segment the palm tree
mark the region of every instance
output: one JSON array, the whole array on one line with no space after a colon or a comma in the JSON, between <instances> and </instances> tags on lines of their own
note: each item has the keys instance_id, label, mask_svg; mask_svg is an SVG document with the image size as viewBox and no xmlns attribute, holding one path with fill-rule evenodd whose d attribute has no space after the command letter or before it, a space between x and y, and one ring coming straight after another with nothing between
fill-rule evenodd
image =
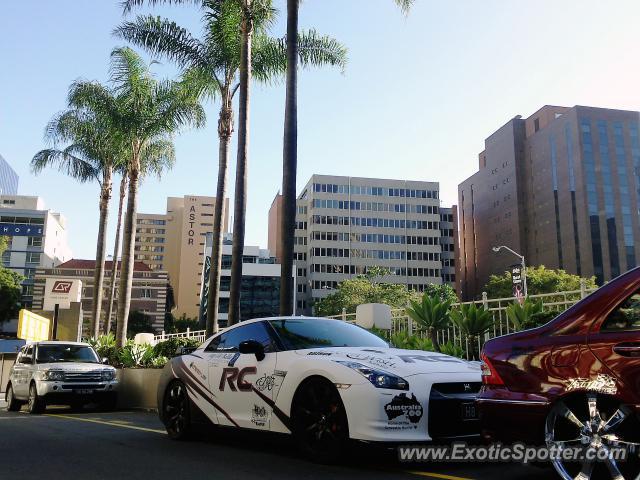
<instances>
[{"instance_id":1,"label":"palm tree","mask_svg":"<svg viewBox=\"0 0 640 480\"><path fill-rule=\"evenodd\" d=\"M114 171L122 167L126 151L120 134L115 127L112 108L103 108L103 104L86 102L81 105L75 102L78 92L84 88L84 82L76 82L69 88L69 109L54 117L47 126L45 136L47 140L53 144L53 148L41 150L33 158L31 162L32 170L36 173L49 166L56 166L70 176L82 182L95 180L100 184L99 207L99 221L93 289L91 326L90 331L94 338L99 335L103 295L104 270L109 202L111 198ZM112 91L102 85L96 84L102 95L100 101L112 106L116 102ZM60 144L69 144L61 149Z\"/></svg>"},{"instance_id":2,"label":"palm tree","mask_svg":"<svg viewBox=\"0 0 640 480\"><path fill-rule=\"evenodd\" d=\"M463 304L457 309L451 311L451 319L456 326L460 329L461 334L465 336L471 346L471 355L473 359L478 358L476 354L476 345L480 340L482 335L491 329L493 325L493 319L491 313L483 308L478 308L474 302L470 304Z\"/></svg>"},{"instance_id":3,"label":"palm tree","mask_svg":"<svg viewBox=\"0 0 640 480\"><path fill-rule=\"evenodd\" d=\"M116 283L118 271L118 260L120 248L122 217L124 201L127 192L128 178L125 170L122 174L119 191L119 197L117 223L113 257L111 268L111 279L109 292L107 312L105 322L104 332L106 336L110 333L112 320L116 287L117 283Z\"/></svg>"},{"instance_id":4,"label":"palm tree","mask_svg":"<svg viewBox=\"0 0 640 480\"><path fill-rule=\"evenodd\" d=\"M299 0L287 0L287 41L286 48L287 52L286 91L283 152L282 203L283 208L280 226L280 236L282 240L282 248L280 296L280 315L286 315L294 314L293 297L294 289L293 276L296 203L297 149L297 69L298 51L303 45L297 34L298 24ZM415 0L394 0L405 15Z\"/></svg>"},{"instance_id":5,"label":"palm tree","mask_svg":"<svg viewBox=\"0 0 640 480\"><path fill-rule=\"evenodd\" d=\"M441 352L437 336L437 331L446 329L449 325L449 311L451 306L451 302L434 297L431 297L425 293L420 301L410 300L410 306L406 308L406 312L410 318L414 320L418 325L426 330L433 346L436 352Z\"/></svg>"},{"instance_id":6,"label":"palm tree","mask_svg":"<svg viewBox=\"0 0 640 480\"><path fill-rule=\"evenodd\" d=\"M227 190L227 174L229 159L229 148L234 126L233 98L241 87L238 78L241 56L241 43L240 27L243 9L240 0L130 0L125 3L125 12L145 3L154 5L158 3L199 3L203 11L203 38L198 38L172 21L154 16L138 16L134 22L125 22L114 31L116 35L148 50L152 55L164 57L176 63L197 84L199 93L209 99L220 96L220 107L218 121L218 173L213 223L213 240L208 300L207 334L211 336L218 328L218 316L224 209L224 202ZM259 82L268 83L283 75L286 69L286 40L269 37L267 31L273 19L273 11L269 8L269 1L253 6L253 29L251 54L252 74ZM312 30L298 35L301 46L299 53L300 62L304 66L334 65L343 68L346 62L346 49L331 37L321 36Z\"/></svg>"},{"instance_id":7,"label":"palm tree","mask_svg":"<svg viewBox=\"0 0 640 480\"><path fill-rule=\"evenodd\" d=\"M101 85L91 82L85 82L73 98L81 106L96 104L114 116L116 126L128 148L129 156L127 160L128 193L127 206L124 221L123 246L120 282L118 292L117 335L118 347L126 343L127 325L130 304L134 262L134 241L139 181L146 165L172 163L175 157L172 135L186 125L203 126L205 119L204 112L196 97L190 91L189 86L182 82L158 81L152 75L147 64L131 48L115 48L111 54L110 78L115 96L115 103L107 102Z\"/></svg>"}]
</instances>

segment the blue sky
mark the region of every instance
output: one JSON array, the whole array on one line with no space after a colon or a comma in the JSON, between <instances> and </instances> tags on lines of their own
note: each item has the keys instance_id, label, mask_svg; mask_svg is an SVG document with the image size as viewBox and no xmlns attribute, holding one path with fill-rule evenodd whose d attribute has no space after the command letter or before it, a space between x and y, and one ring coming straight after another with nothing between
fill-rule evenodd
<instances>
[{"instance_id":1,"label":"blue sky","mask_svg":"<svg viewBox=\"0 0 640 480\"><path fill-rule=\"evenodd\" d=\"M440 181L444 206L456 202L458 183L475 171L484 139L514 115L528 116L544 104L572 106L576 104L639 110L640 106L640 58L637 54L640 3L634 0L610 2L587 0L540 0L536 2L509 0L419 0L407 18L403 17L390 0L305 0L301 7L301 25L335 36L349 48L349 63L344 74L331 69L306 71L301 74L299 90L299 187L314 173ZM110 49L124 43L110 36L113 28L123 19L118 0L23 0L0 3L2 38L0 45L0 152L20 174L20 194L43 196L49 208L62 212L67 218L75 258L92 258L97 230L97 184L80 185L52 170L34 177L27 166L34 153L43 147L42 130L52 115L64 108L67 87L76 78L106 81ZM281 183L284 86L253 86L247 227L247 244L267 245L267 210ZM203 130L186 132L176 139L177 165L162 181L148 179L141 188L140 212L164 212L167 196L214 195L217 169L216 105L207 105L208 123ZM194 32L199 32L199 12L192 6L138 9L170 17ZM282 13L273 34L284 34L284 0L273 0ZM178 72L168 63L155 68L159 76L174 76ZM116 223L112 214L110 225L112 234ZM230 186L236 172L230 169Z\"/></svg>"}]
</instances>

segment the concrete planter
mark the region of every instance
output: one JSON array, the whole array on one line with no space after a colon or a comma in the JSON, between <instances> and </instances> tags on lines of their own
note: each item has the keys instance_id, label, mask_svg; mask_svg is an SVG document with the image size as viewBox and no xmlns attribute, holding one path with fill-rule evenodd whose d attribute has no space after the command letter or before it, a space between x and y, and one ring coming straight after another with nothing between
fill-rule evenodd
<instances>
[{"instance_id":1,"label":"concrete planter","mask_svg":"<svg viewBox=\"0 0 640 480\"><path fill-rule=\"evenodd\" d=\"M157 389L162 369L132 369L126 368L117 370L117 377L119 381L118 407L126 409L136 409L153 410L157 411Z\"/></svg>"}]
</instances>

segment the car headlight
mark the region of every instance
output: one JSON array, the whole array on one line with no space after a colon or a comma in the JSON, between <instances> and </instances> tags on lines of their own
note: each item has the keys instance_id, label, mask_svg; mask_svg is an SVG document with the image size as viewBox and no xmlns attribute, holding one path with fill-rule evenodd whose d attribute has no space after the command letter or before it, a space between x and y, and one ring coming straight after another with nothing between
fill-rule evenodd
<instances>
[{"instance_id":1,"label":"car headlight","mask_svg":"<svg viewBox=\"0 0 640 480\"><path fill-rule=\"evenodd\" d=\"M115 370L106 369L108 370L102 370L102 380L105 381L111 381L115 379Z\"/></svg>"},{"instance_id":2,"label":"car headlight","mask_svg":"<svg viewBox=\"0 0 640 480\"><path fill-rule=\"evenodd\" d=\"M371 384L377 388L393 389L398 390L409 390L409 382L402 378L384 371L378 370L356 362L344 361L335 360L336 362L357 371L362 375L369 380Z\"/></svg>"},{"instance_id":3,"label":"car headlight","mask_svg":"<svg viewBox=\"0 0 640 480\"><path fill-rule=\"evenodd\" d=\"M49 370L42 372L42 379L46 381L64 381L65 376L63 371L59 370Z\"/></svg>"}]
</instances>

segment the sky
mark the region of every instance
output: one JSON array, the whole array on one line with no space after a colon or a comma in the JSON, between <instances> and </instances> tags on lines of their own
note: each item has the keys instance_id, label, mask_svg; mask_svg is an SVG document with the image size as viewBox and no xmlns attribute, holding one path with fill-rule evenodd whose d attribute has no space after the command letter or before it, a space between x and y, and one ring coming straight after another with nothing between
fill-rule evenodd
<instances>
[{"instance_id":1,"label":"sky","mask_svg":"<svg viewBox=\"0 0 640 480\"><path fill-rule=\"evenodd\" d=\"M638 53L640 5L636 0L609 2L598 0L482 0L418 0L406 18L391 0L303 0L300 12L300 26L333 36L348 48L349 61L344 73L332 68L302 70L299 80L298 188L302 188L313 173L433 181L440 182L443 207L457 202L457 185L477 170L477 158L486 137L516 115L528 116L546 104L570 106L579 105L640 110L640 57ZM94 258L98 216L98 184L80 184L51 169L35 177L28 168L32 156L45 146L43 129L54 114L64 109L68 86L78 78L107 82L110 50L126 43L112 36L112 29L124 20L119 0L0 0L0 153L20 175L19 194L42 196L48 208L66 215L70 242L75 258ZM281 187L284 83L266 86L255 84L252 91L246 244L267 247L267 210ZM139 212L164 213L167 196L214 195L217 175L217 103L208 103L206 128L184 132L176 138L177 164L160 180L148 178L140 189ZM171 18L197 35L200 31L200 13L193 5L138 8L128 18L148 12ZM285 30L285 0L273 0L281 14L271 34L282 37ZM153 67L158 78L175 78L179 73L168 61ZM112 251L117 204L113 199L108 251ZM234 186L235 142L232 149L229 185Z\"/></svg>"}]
</instances>

